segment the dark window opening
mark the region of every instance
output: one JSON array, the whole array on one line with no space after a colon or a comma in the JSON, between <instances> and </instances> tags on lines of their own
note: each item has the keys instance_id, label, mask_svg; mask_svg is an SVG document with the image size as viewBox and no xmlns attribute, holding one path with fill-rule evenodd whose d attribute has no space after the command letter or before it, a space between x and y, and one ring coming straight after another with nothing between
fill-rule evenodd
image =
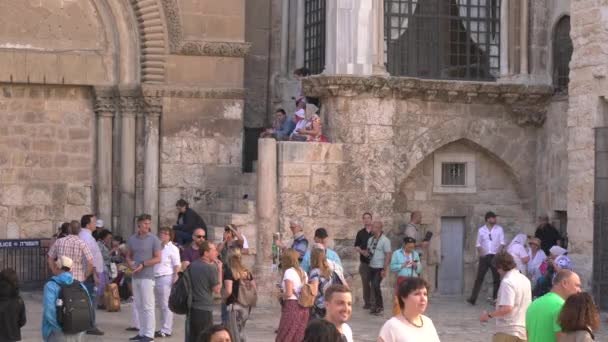
<instances>
[{"instance_id":1,"label":"dark window opening","mask_svg":"<svg viewBox=\"0 0 608 342\"><path fill-rule=\"evenodd\" d=\"M407 76L443 79L494 80L499 76L500 64L500 0L385 0L385 30L384 35L387 69L393 76Z\"/></svg>"},{"instance_id":2,"label":"dark window opening","mask_svg":"<svg viewBox=\"0 0 608 342\"><path fill-rule=\"evenodd\" d=\"M565 16L560 19L555 28L553 44L553 81L556 94L568 94L569 74L569 65L573 51L572 41L570 37L570 16Z\"/></svg>"},{"instance_id":3,"label":"dark window opening","mask_svg":"<svg viewBox=\"0 0 608 342\"><path fill-rule=\"evenodd\" d=\"M442 163L441 186L466 186L466 163Z\"/></svg>"},{"instance_id":4,"label":"dark window opening","mask_svg":"<svg viewBox=\"0 0 608 342\"><path fill-rule=\"evenodd\" d=\"M304 66L308 68L312 74L319 74L324 70L325 64L325 49L326 17L326 0L305 0L305 13L304 36Z\"/></svg>"}]
</instances>

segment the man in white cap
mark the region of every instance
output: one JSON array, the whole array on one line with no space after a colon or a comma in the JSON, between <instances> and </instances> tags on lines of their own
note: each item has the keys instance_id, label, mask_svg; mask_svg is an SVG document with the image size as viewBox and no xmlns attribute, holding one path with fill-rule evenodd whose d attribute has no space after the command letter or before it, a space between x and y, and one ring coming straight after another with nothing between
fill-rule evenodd
<instances>
[{"instance_id":1,"label":"man in white cap","mask_svg":"<svg viewBox=\"0 0 608 342\"><path fill-rule=\"evenodd\" d=\"M99 234L105 229L104 225L104 221L101 219L97 219L96 222L95 226L95 230L92 232L92 236L97 240L99 239Z\"/></svg>"},{"instance_id":2,"label":"man in white cap","mask_svg":"<svg viewBox=\"0 0 608 342\"><path fill-rule=\"evenodd\" d=\"M62 287L69 287L73 284L81 287L83 292L84 297L89 296L86 287L81 283L75 280L71 272L74 263L70 257L60 255L55 262L55 266L59 273L51 278L51 280L46 283L44 288L43 301L42 336L45 342L78 342L83 340L83 336L86 328L79 332L73 333L64 332L64 328L59 323L57 318L58 316L57 308L65 304L60 296ZM82 317L88 313L89 325L92 324L90 311L92 311L89 301L89 306L88 310L83 310L77 313L79 322ZM69 291L73 294L73 289Z\"/></svg>"}]
</instances>

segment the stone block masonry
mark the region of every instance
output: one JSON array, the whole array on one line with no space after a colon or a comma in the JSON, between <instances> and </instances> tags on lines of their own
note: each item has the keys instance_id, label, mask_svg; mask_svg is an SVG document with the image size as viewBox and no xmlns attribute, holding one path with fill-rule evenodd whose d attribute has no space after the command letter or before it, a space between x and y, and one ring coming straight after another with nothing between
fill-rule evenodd
<instances>
[{"instance_id":1,"label":"stone block masonry","mask_svg":"<svg viewBox=\"0 0 608 342\"><path fill-rule=\"evenodd\" d=\"M84 213L92 212L92 178L95 152L94 147L94 115L90 90L83 87L38 86L0 85L0 121L2 125L0 132L0 238L29 238L50 237L60 223L67 220L79 219Z\"/></svg>"}]
</instances>

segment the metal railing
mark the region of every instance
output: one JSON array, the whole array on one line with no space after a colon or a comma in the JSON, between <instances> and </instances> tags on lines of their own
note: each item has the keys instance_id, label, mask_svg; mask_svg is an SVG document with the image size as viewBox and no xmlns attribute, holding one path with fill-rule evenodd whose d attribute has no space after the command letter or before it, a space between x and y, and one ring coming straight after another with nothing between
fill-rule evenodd
<instances>
[{"instance_id":1,"label":"metal railing","mask_svg":"<svg viewBox=\"0 0 608 342\"><path fill-rule=\"evenodd\" d=\"M17 273L21 289L37 289L43 287L44 283L49 279L50 273L47 263L47 255L51 240L49 239L26 239L22 240L0 240L0 270L12 267Z\"/></svg>"}]
</instances>

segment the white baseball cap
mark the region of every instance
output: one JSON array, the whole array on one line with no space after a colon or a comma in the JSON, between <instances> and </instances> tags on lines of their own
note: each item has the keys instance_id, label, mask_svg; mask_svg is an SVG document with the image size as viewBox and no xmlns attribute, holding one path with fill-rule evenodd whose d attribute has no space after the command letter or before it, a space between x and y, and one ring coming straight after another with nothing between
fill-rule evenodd
<instances>
[{"instance_id":1,"label":"white baseball cap","mask_svg":"<svg viewBox=\"0 0 608 342\"><path fill-rule=\"evenodd\" d=\"M60 256L56 261L56 265L59 269L64 268L66 268L71 270L73 263L72 259L66 256Z\"/></svg>"}]
</instances>

